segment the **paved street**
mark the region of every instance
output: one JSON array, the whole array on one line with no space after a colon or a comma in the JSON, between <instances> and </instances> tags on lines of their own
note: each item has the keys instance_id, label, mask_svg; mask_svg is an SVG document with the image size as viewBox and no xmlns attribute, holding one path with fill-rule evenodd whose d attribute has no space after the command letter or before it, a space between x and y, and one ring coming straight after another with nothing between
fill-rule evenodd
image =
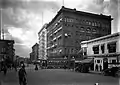
<instances>
[{"instance_id":1,"label":"paved street","mask_svg":"<svg viewBox=\"0 0 120 85\"><path fill-rule=\"evenodd\" d=\"M33 66L28 67L26 68L27 72L27 75L28 85L94 85L94 83L98 82L99 84L100 85L119 85L119 79L117 78L112 77L108 76L103 76L98 74L86 73L81 73L73 72L68 70L58 69L42 69L44 70L39 69L39 71L35 71L33 68ZM18 81L18 77L16 72L14 71L9 71L7 75L5 76L3 76L3 73L0 73L0 81L2 81L2 85L19 85Z\"/></svg>"}]
</instances>

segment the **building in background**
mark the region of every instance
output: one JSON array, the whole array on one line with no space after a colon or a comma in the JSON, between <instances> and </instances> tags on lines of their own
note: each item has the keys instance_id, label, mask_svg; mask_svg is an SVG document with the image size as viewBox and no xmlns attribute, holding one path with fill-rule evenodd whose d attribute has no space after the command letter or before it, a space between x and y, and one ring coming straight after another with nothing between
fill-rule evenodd
<instances>
[{"instance_id":1,"label":"building in background","mask_svg":"<svg viewBox=\"0 0 120 85\"><path fill-rule=\"evenodd\" d=\"M46 23L38 33L39 41L39 54L38 52L39 57L38 55L39 59L46 60L47 58L47 49L46 51L47 43L47 30L46 29L47 25Z\"/></svg>"},{"instance_id":2,"label":"building in background","mask_svg":"<svg viewBox=\"0 0 120 85\"><path fill-rule=\"evenodd\" d=\"M96 38L110 34L111 34L111 20L112 20L111 16L108 16L100 14L95 14L79 11L78 11L75 9L66 8L63 6L58 12L57 14L47 26L47 54L48 58L63 58L68 57L66 58L71 59L74 55L74 58L79 58L78 52L79 52L81 48L80 43L82 41L88 40Z\"/></svg>"},{"instance_id":3,"label":"building in background","mask_svg":"<svg viewBox=\"0 0 120 85\"><path fill-rule=\"evenodd\" d=\"M86 58L94 58L94 69L95 71L97 66L98 67L98 71L100 71L104 69L112 67L118 64L119 62L120 64L120 33L118 33L120 32L109 35L101 37L86 41L81 42L81 46L84 51L83 50L83 55L86 56L88 57Z\"/></svg>"},{"instance_id":4,"label":"building in background","mask_svg":"<svg viewBox=\"0 0 120 85\"><path fill-rule=\"evenodd\" d=\"M32 51L29 55L30 57L30 62L32 62L34 60L33 53Z\"/></svg>"},{"instance_id":5,"label":"building in background","mask_svg":"<svg viewBox=\"0 0 120 85\"><path fill-rule=\"evenodd\" d=\"M34 62L38 60L38 52L39 44L37 43L33 45L32 48L32 52L30 54L30 58L31 62Z\"/></svg>"}]
</instances>

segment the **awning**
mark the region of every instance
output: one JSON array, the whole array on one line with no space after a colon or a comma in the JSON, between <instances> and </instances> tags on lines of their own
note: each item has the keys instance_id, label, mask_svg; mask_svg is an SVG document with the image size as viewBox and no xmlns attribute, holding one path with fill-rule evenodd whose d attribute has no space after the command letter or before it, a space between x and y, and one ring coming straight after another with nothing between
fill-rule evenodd
<instances>
[{"instance_id":1,"label":"awning","mask_svg":"<svg viewBox=\"0 0 120 85\"><path fill-rule=\"evenodd\" d=\"M82 63L92 63L93 61L93 59L91 58L87 58L89 59L85 59L80 62Z\"/></svg>"}]
</instances>

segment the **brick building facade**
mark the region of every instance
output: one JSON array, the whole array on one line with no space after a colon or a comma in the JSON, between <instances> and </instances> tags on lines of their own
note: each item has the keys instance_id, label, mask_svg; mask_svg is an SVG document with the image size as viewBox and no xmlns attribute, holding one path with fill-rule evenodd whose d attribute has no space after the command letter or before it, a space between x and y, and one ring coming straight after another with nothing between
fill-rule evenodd
<instances>
[{"instance_id":1,"label":"brick building facade","mask_svg":"<svg viewBox=\"0 0 120 85\"><path fill-rule=\"evenodd\" d=\"M30 54L30 60L33 61L37 61L38 59L38 52L39 44L37 43L33 45L32 48L32 52Z\"/></svg>"},{"instance_id":2,"label":"brick building facade","mask_svg":"<svg viewBox=\"0 0 120 85\"><path fill-rule=\"evenodd\" d=\"M75 58L78 57L78 53L81 48L80 46L80 42L83 41L92 39L96 38L110 34L111 34L111 20L112 20L111 16L108 16L100 14L101 15L95 14L79 11L75 10L77 9L72 9L66 8L63 6L58 12L57 14L48 25L47 28L47 54L48 58L62 58L66 57L71 56L70 58L74 56Z\"/></svg>"}]
</instances>

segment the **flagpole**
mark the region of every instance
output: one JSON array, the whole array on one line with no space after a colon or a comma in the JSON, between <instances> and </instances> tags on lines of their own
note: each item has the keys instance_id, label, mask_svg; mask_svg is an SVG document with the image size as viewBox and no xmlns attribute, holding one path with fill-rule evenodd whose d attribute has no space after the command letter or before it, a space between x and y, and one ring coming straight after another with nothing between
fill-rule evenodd
<instances>
[{"instance_id":1,"label":"flagpole","mask_svg":"<svg viewBox=\"0 0 120 85\"><path fill-rule=\"evenodd\" d=\"M64 0L62 0L62 4L64 7Z\"/></svg>"},{"instance_id":2,"label":"flagpole","mask_svg":"<svg viewBox=\"0 0 120 85\"><path fill-rule=\"evenodd\" d=\"M43 25L43 16L44 18L43 14L43 10L42 13L42 27Z\"/></svg>"}]
</instances>

